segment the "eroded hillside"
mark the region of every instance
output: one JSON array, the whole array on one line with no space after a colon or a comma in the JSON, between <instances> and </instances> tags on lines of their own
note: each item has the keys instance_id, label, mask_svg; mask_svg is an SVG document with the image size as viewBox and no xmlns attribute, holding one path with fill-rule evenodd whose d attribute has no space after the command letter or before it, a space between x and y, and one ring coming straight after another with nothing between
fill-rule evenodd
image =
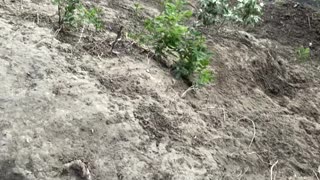
<instances>
[{"instance_id":1,"label":"eroded hillside","mask_svg":"<svg viewBox=\"0 0 320 180\"><path fill-rule=\"evenodd\" d=\"M208 38L207 45L215 54L212 60L211 69L216 73L216 79L212 84L196 91L189 91L184 98L180 96L189 88L183 81L174 79L168 68L148 57L148 53L125 39L121 40L116 47L119 54L109 53L110 44L115 38L120 27L124 26L126 30L137 27L132 11L135 1L126 0L116 1L93 1L103 9L106 30L96 34L84 32L82 41L78 42L81 33L63 34L56 34L57 7L47 0L27 1L4 1L0 4L0 180L58 180L81 179L103 180L122 179L177 179L181 180L224 179L270 179L271 166L276 179L317 179L320 162L320 110L319 21L316 12L303 5L297 6L292 2L286 2L281 4L269 3L265 5L264 21L257 27L248 29L226 28L217 33L214 28L202 30ZM304 62L299 61L296 56L296 48L302 45L306 46L312 41L312 60ZM138 2L144 7L144 16L151 16L159 12L159 2L142 0Z\"/></svg>"}]
</instances>

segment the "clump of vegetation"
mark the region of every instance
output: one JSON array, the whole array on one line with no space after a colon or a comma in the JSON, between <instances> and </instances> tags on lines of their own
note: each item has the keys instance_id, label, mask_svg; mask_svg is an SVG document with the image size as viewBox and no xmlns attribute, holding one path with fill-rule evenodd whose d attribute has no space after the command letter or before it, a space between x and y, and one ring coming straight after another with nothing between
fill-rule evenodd
<instances>
[{"instance_id":1,"label":"clump of vegetation","mask_svg":"<svg viewBox=\"0 0 320 180\"><path fill-rule=\"evenodd\" d=\"M131 34L132 38L139 39L140 43L151 46L157 56L161 58L165 58L169 56L173 56L177 58L174 71L177 77L191 80L196 87L208 84L213 78L212 72L208 68L212 54L208 50L205 44L206 40L201 33L194 28L187 25L193 15L193 12L185 8L186 2L183 0L165 0L163 12L158 16L147 20L144 25L145 31L142 36ZM258 0L239 0L235 1L223 0L199 0L199 10L196 15L204 25L211 25L218 24L222 25L226 21L230 21L248 25L253 25L259 22L261 18L263 4ZM140 8L138 4L135 7L135 12L139 12Z\"/></svg>"},{"instance_id":2,"label":"clump of vegetation","mask_svg":"<svg viewBox=\"0 0 320 180\"><path fill-rule=\"evenodd\" d=\"M83 28L87 26L92 25L98 30L102 28L103 24L101 18L101 11L100 9L95 7L87 8L84 5L80 0L53 0L53 3L58 5L59 24L59 28L62 29L66 26L73 28Z\"/></svg>"},{"instance_id":3,"label":"clump of vegetation","mask_svg":"<svg viewBox=\"0 0 320 180\"><path fill-rule=\"evenodd\" d=\"M205 38L199 32L192 28L185 25L186 21L190 19L192 15L192 12L184 9L185 2L182 0L176 0L172 1L166 0L164 11L158 16L148 20L145 23L145 28L147 32L140 39L143 43L152 47L158 57L167 57L170 55L178 58L174 71L178 78L179 77L191 80L196 87L201 86L209 83L213 79L211 71L207 68L210 62L211 54L208 50L205 44Z\"/></svg>"},{"instance_id":4,"label":"clump of vegetation","mask_svg":"<svg viewBox=\"0 0 320 180\"><path fill-rule=\"evenodd\" d=\"M200 7L198 15L198 19L201 20L204 25L213 25L221 23L222 25L226 21L231 21L247 25L254 25L261 20L260 16L262 15L262 8L263 4L258 2L258 0L239 0L235 3L232 3L232 1L226 0L199 0L199 7Z\"/></svg>"},{"instance_id":5,"label":"clump of vegetation","mask_svg":"<svg viewBox=\"0 0 320 180\"><path fill-rule=\"evenodd\" d=\"M297 56L300 61L305 61L310 59L310 48L306 48L302 46L300 47L296 50Z\"/></svg>"},{"instance_id":6,"label":"clump of vegetation","mask_svg":"<svg viewBox=\"0 0 320 180\"><path fill-rule=\"evenodd\" d=\"M234 14L235 12L237 22L239 22L248 25L254 25L256 24L261 20L263 3L259 3L258 0L238 0L238 2L234 10Z\"/></svg>"},{"instance_id":7,"label":"clump of vegetation","mask_svg":"<svg viewBox=\"0 0 320 180\"><path fill-rule=\"evenodd\" d=\"M230 20L233 15L229 7L229 5L228 0L200 0L199 3L200 8L199 10L198 19L201 20L204 25L210 25L215 24L222 23L229 18Z\"/></svg>"}]
</instances>

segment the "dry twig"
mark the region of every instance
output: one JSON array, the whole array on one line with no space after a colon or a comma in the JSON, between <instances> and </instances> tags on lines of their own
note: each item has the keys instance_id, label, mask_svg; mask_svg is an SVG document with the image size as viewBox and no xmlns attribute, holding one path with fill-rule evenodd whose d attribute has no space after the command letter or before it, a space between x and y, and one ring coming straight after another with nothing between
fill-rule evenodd
<instances>
[{"instance_id":1,"label":"dry twig","mask_svg":"<svg viewBox=\"0 0 320 180\"><path fill-rule=\"evenodd\" d=\"M249 149L250 149L253 142L255 138L256 134L256 127L254 121L246 117L242 118L237 121L237 123L242 120L248 120L252 122L253 126L253 132L254 130L253 135L253 136L249 145Z\"/></svg>"},{"instance_id":2,"label":"dry twig","mask_svg":"<svg viewBox=\"0 0 320 180\"><path fill-rule=\"evenodd\" d=\"M318 180L319 180L319 178L317 174L318 173L313 170L313 172L315 175L317 179Z\"/></svg>"},{"instance_id":3,"label":"dry twig","mask_svg":"<svg viewBox=\"0 0 320 180\"><path fill-rule=\"evenodd\" d=\"M190 86L187 90L182 93L181 98L184 98L186 94L190 91L195 89L195 87L194 86Z\"/></svg>"},{"instance_id":4,"label":"dry twig","mask_svg":"<svg viewBox=\"0 0 320 180\"><path fill-rule=\"evenodd\" d=\"M77 44L79 44L81 42L85 28L85 26L83 26L83 29L82 27L80 37Z\"/></svg>"},{"instance_id":5,"label":"dry twig","mask_svg":"<svg viewBox=\"0 0 320 180\"><path fill-rule=\"evenodd\" d=\"M271 167L270 170L270 174L271 180L273 180L273 169L276 165L278 163L278 159Z\"/></svg>"},{"instance_id":6,"label":"dry twig","mask_svg":"<svg viewBox=\"0 0 320 180\"><path fill-rule=\"evenodd\" d=\"M226 122L227 117L226 116L226 110L223 108L219 108L222 109L223 113L223 122Z\"/></svg>"}]
</instances>

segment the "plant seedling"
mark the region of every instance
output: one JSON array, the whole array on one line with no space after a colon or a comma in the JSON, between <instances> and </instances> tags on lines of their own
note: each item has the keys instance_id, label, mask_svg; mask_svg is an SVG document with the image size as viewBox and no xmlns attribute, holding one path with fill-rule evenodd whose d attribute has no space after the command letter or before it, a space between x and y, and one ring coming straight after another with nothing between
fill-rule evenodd
<instances>
[{"instance_id":1,"label":"plant seedling","mask_svg":"<svg viewBox=\"0 0 320 180\"><path fill-rule=\"evenodd\" d=\"M101 10L95 7L91 8L86 8L80 0L53 0L53 3L58 5L59 25L59 29L63 29L64 26L68 26L74 28L83 28L86 26L92 25L98 30L100 29L104 26L100 17L101 13Z\"/></svg>"},{"instance_id":2,"label":"plant seedling","mask_svg":"<svg viewBox=\"0 0 320 180\"><path fill-rule=\"evenodd\" d=\"M296 52L299 60L301 61L305 61L310 59L310 48L305 48L302 46L298 48Z\"/></svg>"}]
</instances>

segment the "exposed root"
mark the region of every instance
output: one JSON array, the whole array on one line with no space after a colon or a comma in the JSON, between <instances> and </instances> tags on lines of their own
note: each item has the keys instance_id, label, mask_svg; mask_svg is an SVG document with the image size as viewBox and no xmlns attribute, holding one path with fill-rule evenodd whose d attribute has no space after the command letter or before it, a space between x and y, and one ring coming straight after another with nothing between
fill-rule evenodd
<instances>
[{"instance_id":1,"label":"exposed root","mask_svg":"<svg viewBox=\"0 0 320 180\"><path fill-rule=\"evenodd\" d=\"M255 138L256 134L256 127L254 121L246 117L242 118L237 121L237 123L242 120L248 120L252 122L253 126L253 132L254 130L253 135L253 136L249 145L249 149L250 149L253 142Z\"/></svg>"},{"instance_id":2,"label":"exposed root","mask_svg":"<svg viewBox=\"0 0 320 180\"><path fill-rule=\"evenodd\" d=\"M67 170L72 170L77 173L80 177L86 180L92 180L92 177L90 172L86 164L84 163L80 160L75 160L71 162L64 165L64 169Z\"/></svg>"},{"instance_id":3,"label":"exposed root","mask_svg":"<svg viewBox=\"0 0 320 180\"><path fill-rule=\"evenodd\" d=\"M196 87L192 86L190 87L185 91L182 93L181 98L184 98L187 93L192 90L195 90L195 88Z\"/></svg>"},{"instance_id":4,"label":"exposed root","mask_svg":"<svg viewBox=\"0 0 320 180\"><path fill-rule=\"evenodd\" d=\"M314 173L317 180L319 180L319 178L317 174L318 173L313 170L313 174ZM319 171L319 173L320 173L320 172Z\"/></svg>"},{"instance_id":5,"label":"exposed root","mask_svg":"<svg viewBox=\"0 0 320 180\"><path fill-rule=\"evenodd\" d=\"M270 170L270 174L271 180L276 180L274 179L276 178L273 179L273 169L276 165L278 163L278 159L271 167Z\"/></svg>"}]
</instances>

